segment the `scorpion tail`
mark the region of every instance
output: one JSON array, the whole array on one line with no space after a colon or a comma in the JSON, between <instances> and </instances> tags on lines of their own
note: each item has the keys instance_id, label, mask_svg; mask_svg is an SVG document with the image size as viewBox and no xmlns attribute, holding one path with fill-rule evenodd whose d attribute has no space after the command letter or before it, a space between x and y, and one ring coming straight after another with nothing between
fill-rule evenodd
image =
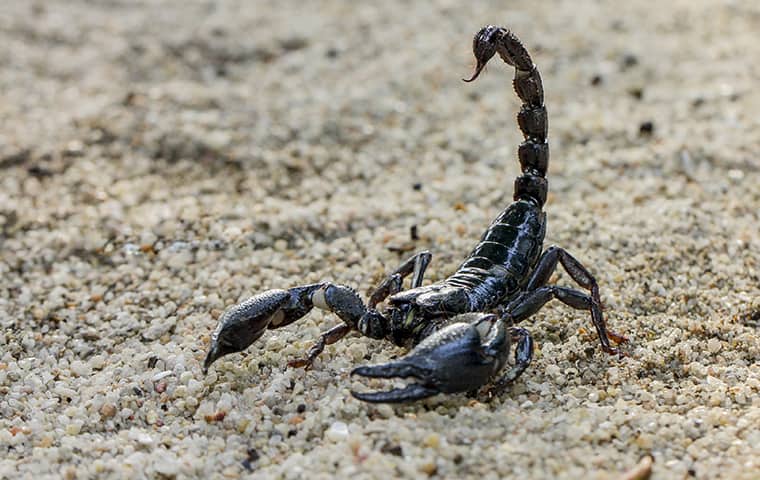
<instances>
[{"instance_id":1,"label":"scorpion tail","mask_svg":"<svg viewBox=\"0 0 760 480\"><path fill-rule=\"evenodd\" d=\"M546 200L548 187L546 178L549 156L549 147L547 142L548 120L541 77L529 54L518 38L510 31L502 27L486 26L475 35L473 42L473 50L477 63L475 72L468 82L476 79L487 63L496 53L509 65L515 67L514 89L523 104L517 116L519 126L525 138L524 142L519 147L518 152L522 173L515 181L514 199L530 200L542 207Z\"/></svg>"}]
</instances>

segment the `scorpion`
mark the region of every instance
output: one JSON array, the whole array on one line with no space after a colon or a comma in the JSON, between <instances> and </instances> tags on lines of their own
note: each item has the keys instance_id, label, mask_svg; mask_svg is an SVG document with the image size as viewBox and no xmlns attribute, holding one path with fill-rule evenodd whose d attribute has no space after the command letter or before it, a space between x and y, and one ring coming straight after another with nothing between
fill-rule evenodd
<instances>
[{"instance_id":1,"label":"scorpion","mask_svg":"<svg viewBox=\"0 0 760 480\"><path fill-rule=\"evenodd\" d=\"M356 399L376 403L409 402L438 394L473 393L490 383L495 393L514 382L528 367L533 357L534 341L527 329L513 326L536 313L547 302L556 299L573 308L589 312L603 351L609 354L623 354L609 342L620 344L628 339L608 330L603 315L598 285L593 275L570 253L556 245L542 250L546 229L547 170L549 157L547 113L541 77L527 50L516 36L506 28L488 25L474 36L473 51L477 63L473 75L464 82L473 82L495 54L515 70L513 87L522 104L516 119L525 140L517 148L522 173L514 181L514 200L492 222L470 254L452 275L436 283L423 286L423 276L432 256L428 251L419 252L404 262L374 289L366 302L350 287L328 281L286 289L272 289L254 296L228 309L219 319L203 366L204 374L219 357L246 349L268 329L281 328L298 320L315 307L336 314L343 322L322 333L304 358L288 362L291 367L309 367L326 346L335 343L352 331L373 339L383 339L410 350L405 356L388 363L356 367L350 375L377 378L411 378L417 382L385 391L351 392ZM586 291L546 284L559 264ZM514 362L504 374L496 378L507 365L513 343ZM411 288L403 290L403 280L411 274Z\"/></svg>"}]
</instances>

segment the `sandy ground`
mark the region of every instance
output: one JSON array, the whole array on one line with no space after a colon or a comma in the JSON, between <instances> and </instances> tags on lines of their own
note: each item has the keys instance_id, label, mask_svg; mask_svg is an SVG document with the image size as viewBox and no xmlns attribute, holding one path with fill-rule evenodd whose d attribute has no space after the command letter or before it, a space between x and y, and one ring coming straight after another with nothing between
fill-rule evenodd
<instances>
[{"instance_id":1,"label":"sandy ground","mask_svg":"<svg viewBox=\"0 0 760 480\"><path fill-rule=\"evenodd\" d=\"M653 478L759 479L760 465L760 175L759 4L752 0L627 1L455 2L213 2L39 1L7 0L0 14L0 478L390 478L617 478L648 452L655 458ZM512 72L496 61L474 85L459 81L472 70L471 37L485 23L508 25L524 40L544 76L552 149L548 242L564 246L597 275L611 328L630 337L625 360L601 354L587 315L552 303L526 323L538 342L537 359L520 381L500 398L439 397L401 407L367 405L350 397L349 390L382 387L347 376L355 365L380 362L404 352L388 344L354 337L328 348L310 371L287 368L335 318L316 311L298 323L269 333L246 353L221 359L205 378L199 369L217 318L225 308L259 291L328 279L355 286L363 293L403 259L396 248L430 249L434 255L427 281L437 281L453 271L488 223L511 198L519 133L513 118L519 105L509 86ZM417 225L420 239L410 243L410 226Z\"/></svg>"}]
</instances>

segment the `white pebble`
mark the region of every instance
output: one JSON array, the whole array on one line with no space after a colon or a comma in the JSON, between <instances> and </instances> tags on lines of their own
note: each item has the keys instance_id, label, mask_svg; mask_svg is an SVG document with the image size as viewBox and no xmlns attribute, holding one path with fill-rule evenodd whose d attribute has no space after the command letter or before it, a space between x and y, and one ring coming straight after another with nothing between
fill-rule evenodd
<instances>
[{"instance_id":1,"label":"white pebble","mask_svg":"<svg viewBox=\"0 0 760 480\"><path fill-rule=\"evenodd\" d=\"M81 377L90 375L92 371L90 365L80 360L77 360L72 362L70 366L70 370L76 375Z\"/></svg>"},{"instance_id":2,"label":"white pebble","mask_svg":"<svg viewBox=\"0 0 760 480\"><path fill-rule=\"evenodd\" d=\"M172 455L163 454L158 458L154 464L154 468L157 473L164 476L171 477L175 476L179 473L179 469L180 465L176 458Z\"/></svg>"},{"instance_id":3,"label":"white pebble","mask_svg":"<svg viewBox=\"0 0 760 480\"><path fill-rule=\"evenodd\" d=\"M170 370L166 370L156 374L150 379L154 382L155 382L172 375L174 374L174 372Z\"/></svg>"},{"instance_id":4,"label":"white pebble","mask_svg":"<svg viewBox=\"0 0 760 480\"><path fill-rule=\"evenodd\" d=\"M333 422L325 433L325 438L331 441L336 442L342 441L348 438L348 427L346 423L342 422Z\"/></svg>"}]
</instances>

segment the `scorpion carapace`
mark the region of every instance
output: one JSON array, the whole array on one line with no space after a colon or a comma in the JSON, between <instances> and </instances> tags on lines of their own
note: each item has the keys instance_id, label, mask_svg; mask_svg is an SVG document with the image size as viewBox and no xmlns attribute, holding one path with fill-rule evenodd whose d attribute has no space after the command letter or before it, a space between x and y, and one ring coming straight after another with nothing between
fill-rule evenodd
<instances>
[{"instance_id":1,"label":"scorpion carapace","mask_svg":"<svg viewBox=\"0 0 760 480\"><path fill-rule=\"evenodd\" d=\"M491 383L495 392L518 378L532 361L533 341L527 330L512 326L532 315L554 297L574 309L589 311L603 350L611 354L619 353L609 342L623 343L625 338L608 331L603 317L597 282L581 263L563 249L554 246L542 251L547 219L542 209L547 197L547 171L549 155L547 140L548 124L541 77L525 47L509 30L487 25L476 34L472 45L478 66L469 81L474 81L495 53L515 69L514 88L523 104L516 119L525 139L517 150L522 172L515 181L514 200L490 225L474 249L453 275L440 282L423 286L423 275L431 259L430 252L418 253L406 261L380 283L366 302L350 287L327 281L283 290L275 289L257 295L227 310L218 321L204 365L204 371L221 356L244 350L269 329L280 328L297 320L316 307L336 314L343 322L324 332L303 359L291 361L288 365L308 367L327 345L335 343L353 330L373 339L385 339L411 350L405 357L383 364L355 368L352 374L368 377L411 377L419 381L403 387L381 392L352 393L356 398L370 402L399 402L416 400L440 393L471 392ZM573 280L588 292L546 284L559 262ZM513 342L515 346L514 363L501 377ZM402 281L411 275L411 287L404 291Z\"/></svg>"}]
</instances>

